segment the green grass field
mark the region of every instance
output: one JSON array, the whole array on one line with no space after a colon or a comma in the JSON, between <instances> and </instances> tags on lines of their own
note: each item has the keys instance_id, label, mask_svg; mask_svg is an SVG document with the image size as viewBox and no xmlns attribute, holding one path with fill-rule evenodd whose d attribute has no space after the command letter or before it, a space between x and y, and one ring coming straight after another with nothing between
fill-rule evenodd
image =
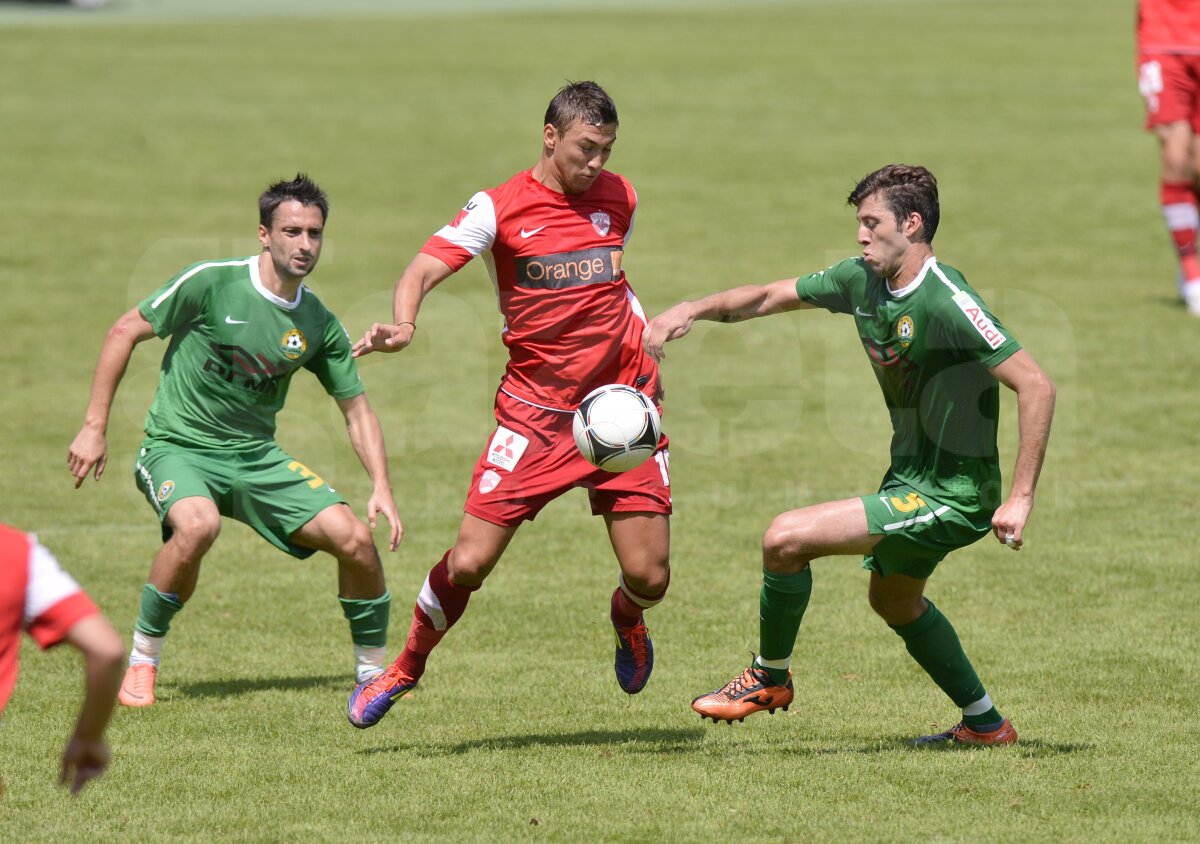
<instances>
[{"instance_id":1,"label":"green grass field","mask_svg":"<svg viewBox=\"0 0 1200 844\"><path fill-rule=\"evenodd\" d=\"M617 573L603 530L580 493L557 501L523 532L434 658L419 691L372 731L353 731L343 715L352 670L331 560L293 561L229 521L165 647L158 706L114 715L111 772L74 801L52 784L81 693L77 656L24 645L22 676L0 728L0 841L318 840L779 841L1195 841L1200 746L1189 709L1198 673L1200 582L1186 536L1198 523L1200 326L1174 301L1174 264L1157 206L1157 160L1133 79L1133 0L714 3L421 5L295 3L308 17L283 18L274 3L216 5L192 15L178 2L113 3L91 15L17 5L0 8L0 175L4 209L0 288L5 333L0 401L0 519L39 533L127 636L159 534L129 475L163 345L139 348L112 412L109 473L75 492L65 465L104 332L116 317L192 260L255 252L256 196L269 180L308 170L332 196L326 251L311 284L354 334L389 314L391 284L411 255L474 192L534 163L545 102L564 79L597 78L616 97L623 125L610 167L635 183L642 205L624 265L649 312L731 284L795 276L857 252L846 195L858 177L892 160L927 164L943 185L937 255L960 269L1059 385L1059 412L1026 548L1018 555L985 541L950 557L928 591L955 624L993 697L1022 733L1016 748L919 753L904 740L958 715L865 604L867 577L853 558L822 560L794 662L798 700L789 712L728 727L701 723L687 703L743 668L756 641L760 534L777 511L872 490L887 464L887 415L849 321L809 312L730 327L706 324L668 350L666 429L672 439L674 579L668 600L650 616L659 662L647 691L628 699L613 682L607 601ZM470 266L427 299L416 345L399 357L364 360L363 377L383 422L407 539L385 563L394 602L391 651L400 646L421 580L452 539L504 360L492 287L481 264ZM299 378L280 422L279 441L363 508L370 487L316 379ZM1006 474L1016 451L1014 404L1006 396L1002 436Z\"/></svg>"}]
</instances>

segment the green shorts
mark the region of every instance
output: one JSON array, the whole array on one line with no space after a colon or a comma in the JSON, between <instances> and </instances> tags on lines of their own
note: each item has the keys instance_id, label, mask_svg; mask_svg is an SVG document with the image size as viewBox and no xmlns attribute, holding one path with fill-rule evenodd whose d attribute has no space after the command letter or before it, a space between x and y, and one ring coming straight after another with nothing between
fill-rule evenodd
<instances>
[{"instance_id":1,"label":"green shorts","mask_svg":"<svg viewBox=\"0 0 1200 844\"><path fill-rule=\"evenodd\" d=\"M173 503L186 497L201 496L214 501L221 515L235 519L248 525L274 546L302 560L315 553L314 549L290 543L290 535L327 507L346 502L324 480L272 443L242 451L211 451L158 443L142 445L134 471L134 481L156 511L162 525L164 542L172 532L165 518Z\"/></svg>"},{"instance_id":2,"label":"green shorts","mask_svg":"<svg viewBox=\"0 0 1200 844\"><path fill-rule=\"evenodd\" d=\"M938 501L913 487L894 481L886 481L878 493L860 498L865 506L870 534L884 536L870 555L864 556L863 567L885 576L897 573L920 579L928 578L942 559L950 552L974 543L991 531L991 513L987 513L980 521L974 521L951 506Z\"/></svg>"}]
</instances>

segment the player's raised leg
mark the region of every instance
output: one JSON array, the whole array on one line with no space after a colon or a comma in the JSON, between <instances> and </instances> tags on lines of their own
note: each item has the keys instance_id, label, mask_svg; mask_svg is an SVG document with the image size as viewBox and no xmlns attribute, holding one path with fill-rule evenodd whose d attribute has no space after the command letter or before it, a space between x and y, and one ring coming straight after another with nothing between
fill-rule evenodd
<instances>
[{"instance_id":1,"label":"player's raised leg","mask_svg":"<svg viewBox=\"0 0 1200 844\"><path fill-rule=\"evenodd\" d=\"M367 728L378 722L399 698L416 686L424 672L429 655L453 625L462 617L471 594L478 590L497 563L517 530L517 526L496 525L465 513L455 544L429 572L417 599L406 645L400 655L379 677L356 687L348 702L348 718L354 727Z\"/></svg>"},{"instance_id":2,"label":"player's raised leg","mask_svg":"<svg viewBox=\"0 0 1200 844\"><path fill-rule=\"evenodd\" d=\"M642 614L663 600L670 582L669 551L669 516L657 513L620 512L606 514L605 519L610 539L621 569L619 582L610 599L610 618L614 628L615 640L614 670L620 687L630 695L640 692L648 681L654 665L653 645Z\"/></svg>"},{"instance_id":3,"label":"player's raised leg","mask_svg":"<svg viewBox=\"0 0 1200 844\"><path fill-rule=\"evenodd\" d=\"M135 625L128 667L118 695L121 704L132 707L149 706L155 702L155 685L162 646L173 618L195 591L202 559L220 533L220 516L216 505L210 498L191 496L174 501L164 518L168 538L153 560L147 584L143 586L139 615Z\"/></svg>"},{"instance_id":4,"label":"player's raised leg","mask_svg":"<svg viewBox=\"0 0 1200 844\"><path fill-rule=\"evenodd\" d=\"M386 643L391 597L387 590L381 561L369 529L366 524L356 518L348 504L335 504L323 510L289 537L297 544L323 551L337 558L339 600L350 628L356 669L356 683L366 682L380 675L386 663Z\"/></svg>"},{"instance_id":5,"label":"player's raised leg","mask_svg":"<svg viewBox=\"0 0 1200 844\"><path fill-rule=\"evenodd\" d=\"M790 668L791 656L812 589L811 560L830 555L869 553L881 537L869 533L866 515L861 499L854 498L820 504L784 513L775 518L763 537L763 583L760 593L760 652L752 664L723 687L693 700L692 706L701 716L731 722L764 710L772 713L778 708L787 709L794 697Z\"/></svg>"}]
</instances>

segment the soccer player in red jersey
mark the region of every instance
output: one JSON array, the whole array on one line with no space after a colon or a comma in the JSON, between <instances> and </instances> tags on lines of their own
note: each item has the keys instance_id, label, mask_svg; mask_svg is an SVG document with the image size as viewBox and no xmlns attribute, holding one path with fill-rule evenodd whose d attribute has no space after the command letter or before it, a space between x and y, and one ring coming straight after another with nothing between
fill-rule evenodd
<instances>
[{"instance_id":1,"label":"soccer player in red jersey","mask_svg":"<svg viewBox=\"0 0 1200 844\"><path fill-rule=\"evenodd\" d=\"M72 793L78 793L87 782L100 776L109 764L109 753L103 737L115 704L124 653L121 639L91 600L59 565L53 555L32 536L0 523L0 714L9 700L17 679L20 633L28 632L42 649L66 642L80 651L84 656L85 698L74 731L63 752L60 783L70 783Z\"/></svg>"},{"instance_id":2,"label":"soccer player in red jersey","mask_svg":"<svg viewBox=\"0 0 1200 844\"><path fill-rule=\"evenodd\" d=\"M1197 193L1200 170L1200 46L1200 4L1192 0L1138 0L1137 36L1139 88L1147 108L1146 128L1156 134L1160 143L1162 167L1160 189L1162 212L1178 253L1180 293L1191 314L1200 317L1200 260L1197 256L1197 231L1200 226Z\"/></svg>"},{"instance_id":3,"label":"soccer player in red jersey","mask_svg":"<svg viewBox=\"0 0 1200 844\"><path fill-rule=\"evenodd\" d=\"M643 689L653 667L653 650L642 612L663 600L669 581L669 487L667 439L664 435L652 460L621 475L598 470L579 455L571 433L573 411L588 392L601 385L618 382L641 390L657 401L660 393L658 366L640 345L646 317L622 269L622 256L633 227L638 197L625 179L604 169L617 136L618 118L612 99L593 81L566 85L553 97L544 119L541 154L536 164L497 187L476 193L451 221L427 241L395 285L392 324L374 324L354 348L355 355L399 351L413 342L421 300L437 285L482 253L497 291L509 361L495 400L497 428L476 464L457 540L430 572L417 600L406 648L383 676L355 688L349 703L349 720L359 728L371 726L422 676L429 653L464 612L469 598L494 568L522 521L532 520L545 505L572 487L587 487L594 515L603 515L620 568L619 582L611 597L611 618L616 634L615 670L621 689L632 695Z\"/></svg>"}]
</instances>

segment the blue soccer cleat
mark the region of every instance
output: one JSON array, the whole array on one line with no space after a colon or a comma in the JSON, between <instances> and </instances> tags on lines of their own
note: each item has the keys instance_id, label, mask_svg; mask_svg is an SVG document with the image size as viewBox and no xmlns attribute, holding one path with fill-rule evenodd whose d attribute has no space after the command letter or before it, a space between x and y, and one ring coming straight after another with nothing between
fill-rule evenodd
<instances>
[{"instance_id":1,"label":"blue soccer cleat","mask_svg":"<svg viewBox=\"0 0 1200 844\"><path fill-rule=\"evenodd\" d=\"M394 663L376 678L356 686L349 699L347 713L348 719L353 726L360 729L365 729L378 723L390 709L394 703L416 686L417 681L402 672Z\"/></svg>"},{"instance_id":2,"label":"blue soccer cleat","mask_svg":"<svg viewBox=\"0 0 1200 844\"><path fill-rule=\"evenodd\" d=\"M619 685L628 694L636 694L644 688L652 672L654 663L654 654L653 645L646 626L642 620L631 627L614 627L616 642L614 668Z\"/></svg>"}]
</instances>

